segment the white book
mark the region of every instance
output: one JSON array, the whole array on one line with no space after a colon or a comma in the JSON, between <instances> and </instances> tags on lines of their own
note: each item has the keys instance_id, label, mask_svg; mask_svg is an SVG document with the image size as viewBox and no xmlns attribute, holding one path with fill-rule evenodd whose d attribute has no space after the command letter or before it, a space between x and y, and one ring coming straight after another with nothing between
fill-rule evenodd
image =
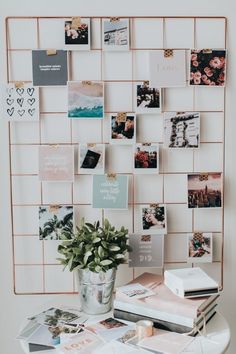
<instances>
[{"instance_id":1,"label":"white book","mask_svg":"<svg viewBox=\"0 0 236 354\"><path fill-rule=\"evenodd\" d=\"M164 283L174 294L179 296L183 298L187 298L207 296L219 293L219 284L213 279L209 276L199 267L194 268L188 268L178 269L166 270L164 274Z\"/></svg>"}]
</instances>

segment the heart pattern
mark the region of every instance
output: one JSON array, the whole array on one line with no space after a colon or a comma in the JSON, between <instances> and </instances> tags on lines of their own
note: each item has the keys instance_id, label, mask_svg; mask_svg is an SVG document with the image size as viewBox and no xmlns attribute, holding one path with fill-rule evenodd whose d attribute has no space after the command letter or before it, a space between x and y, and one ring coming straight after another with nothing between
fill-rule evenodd
<instances>
[{"instance_id":1,"label":"heart pattern","mask_svg":"<svg viewBox=\"0 0 236 354\"><path fill-rule=\"evenodd\" d=\"M20 106L21 107L22 107L24 102L24 98L17 98L17 102Z\"/></svg>"},{"instance_id":2,"label":"heart pattern","mask_svg":"<svg viewBox=\"0 0 236 354\"><path fill-rule=\"evenodd\" d=\"M14 88L12 87L7 89L7 93L10 97L12 95Z\"/></svg>"},{"instance_id":3,"label":"heart pattern","mask_svg":"<svg viewBox=\"0 0 236 354\"><path fill-rule=\"evenodd\" d=\"M28 109L28 113L32 116L34 115L35 111L35 109Z\"/></svg>"},{"instance_id":4,"label":"heart pattern","mask_svg":"<svg viewBox=\"0 0 236 354\"><path fill-rule=\"evenodd\" d=\"M16 92L21 96L22 96L24 92L24 88L16 88Z\"/></svg>"},{"instance_id":5,"label":"heart pattern","mask_svg":"<svg viewBox=\"0 0 236 354\"><path fill-rule=\"evenodd\" d=\"M30 98L26 101L32 106L35 102L35 98Z\"/></svg>"},{"instance_id":6,"label":"heart pattern","mask_svg":"<svg viewBox=\"0 0 236 354\"><path fill-rule=\"evenodd\" d=\"M6 101L8 105L12 105L14 103L14 99L9 98L8 97Z\"/></svg>"},{"instance_id":7,"label":"heart pattern","mask_svg":"<svg viewBox=\"0 0 236 354\"><path fill-rule=\"evenodd\" d=\"M17 113L21 116L23 116L25 112L25 110L23 108L22 110L18 110Z\"/></svg>"},{"instance_id":8,"label":"heart pattern","mask_svg":"<svg viewBox=\"0 0 236 354\"><path fill-rule=\"evenodd\" d=\"M12 116L14 112L14 107L10 108L12 109L7 109L7 112L9 116Z\"/></svg>"},{"instance_id":9,"label":"heart pattern","mask_svg":"<svg viewBox=\"0 0 236 354\"><path fill-rule=\"evenodd\" d=\"M27 92L31 97L34 93L35 89L33 88L27 88Z\"/></svg>"}]
</instances>

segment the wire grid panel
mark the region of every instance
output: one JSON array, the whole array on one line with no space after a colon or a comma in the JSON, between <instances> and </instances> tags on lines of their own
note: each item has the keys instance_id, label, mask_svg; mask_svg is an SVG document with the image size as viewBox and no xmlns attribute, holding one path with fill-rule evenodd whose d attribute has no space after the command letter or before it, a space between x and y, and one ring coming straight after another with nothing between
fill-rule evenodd
<instances>
[{"instance_id":1,"label":"wire grid panel","mask_svg":"<svg viewBox=\"0 0 236 354\"><path fill-rule=\"evenodd\" d=\"M186 261L187 247L186 238L187 234L199 230L213 233L213 243L214 247L213 264L199 264L223 284L223 265L224 209L188 209L186 191L186 174L190 172L224 171L225 88L189 87L163 89L163 111L201 111L201 149L177 151L163 148L163 114L153 115L137 114L137 142L158 142L160 146L160 172L155 175L132 175L132 146L109 145L109 114L116 111L135 112L135 83L148 79L148 54L151 50L168 48L189 50L191 48L226 48L226 18L222 17L129 17L131 41L130 51L124 52L106 52L102 50L101 41L102 17L90 17L92 39L90 51L68 51L69 80L103 80L105 84L105 118L101 120L71 120L67 118L67 87L40 87L40 122L9 122L9 140L13 260L14 266L14 290L16 294L34 294L73 293L77 291L74 275L66 271L62 273L62 266L56 261L58 241L39 240L38 232L38 206L56 204L73 205L76 225L82 217L91 222L106 217L117 227L124 225L132 233L139 231L137 224L141 205L149 203L165 203L167 207L168 233L165 237L165 258L164 269L189 266ZM129 210L103 210L93 209L91 204L92 198L91 190L92 176L75 173L75 183L54 183L40 182L38 178L38 147L43 144L75 145L75 158L77 162L77 145L84 142L106 143L106 171L129 175ZM31 49L63 48L62 17L7 17L6 22L7 60L7 82L23 81L32 83L31 62ZM145 271L151 271L147 268L129 268L127 263L119 267L117 278L117 285L123 284ZM151 269L152 272L162 273L163 269Z\"/></svg>"}]
</instances>

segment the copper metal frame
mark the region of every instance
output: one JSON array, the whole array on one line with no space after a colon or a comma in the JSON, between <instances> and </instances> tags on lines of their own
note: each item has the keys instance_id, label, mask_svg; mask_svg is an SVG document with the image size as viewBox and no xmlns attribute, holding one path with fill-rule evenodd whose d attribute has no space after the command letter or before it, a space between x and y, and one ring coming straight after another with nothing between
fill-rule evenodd
<instances>
[{"instance_id":1,"label":"copper metal frame","mask_svg":"<svg viewBox=\"0 0 236 354\"><path fill-rule=\"evenodd\" d=\"M225 48L227 47L227 18L222 16L119 16L119 18L126 18L130 19L130 26L131 42L132 44L133 26L135 19L163 19L163 48L130 48L132 55L132 80L103 80L103 50L100 48L90 48L101 52L101 79L105 82L129 82L133 83L143 81L141 80L134 80L134 52L143 50L147 51L165 48L165 19L192 19L194 22L193 26L194 46L196 48L196 20L200 19L213 20L224 20ZM12 181L12 176L35 176L35 174L12 174L12 155L11 146L22 145L43 145L41 137L41 125L39 121L39 143L35 144L25 143L20 144L12 143L11 134L11 122L8 123L9 147L10 179L11 224L12 234L13 280L14 280L14 291L16 294L16 278L15 272L16 266L26 266L33 265L43 267L43 292L35 292L17 293L22 295L27 294L65 294L64 292L45 292L45 265L50 266L59 264L46 264L44 256L44 241L42 241L43 263L37 264L17 264L15 261L14 238L20 236L39 236L37 235L25 234L23 235L14 233L14 208L17 204L13 204ZM35 19L37 27L37 48L40 48L40 36L39 19L58 19L69 18L73 16L10 16L5 19L6 43L7 82L10 83L10 75L9 56L12 51L31 51L31 49L15 49L10 47L9 38L9 20L13 20ZM222 222L222 230L215 232L211 230L210 232L222 234L221 260L213 262L221 265L221 285L223 288L224 240L224 193L223 193ZM223 141L211 142L200 142L208 144L215 143L223 144L223 181L225 177L225 119L226 97L226 90L224 87L224 107L223 111L202 111L205 112L220 112L224 113L223 137ZM132 203L128 203L132 208L132 232L134 232L134 206L144 203L135 203L135 175L132 173L125 173L132 176ZM60 145L76 145L73 142L73 124L70 120L70 141ZM69 65L68 72L69 81L73 76L71 69L71 52L69 51L68 61ZM73 205L91 205L89 204L82 204L74 203L73 197L74 197L73 183L71 183L71 200ZM102 27L102 19L110 16L82 16L92 19L99 19ZM164 183L164 176L168 174L187 174L183 172L160 172L163 178ZM101 122L101 142L105 143L103 135L103 122ZM41 204L43 204L43 198L42 181L40 185ZM67 112L40 112L40 114L58 114ZM192 211L192 231L194 231L194 208ZM195 87L193 87L193 109L195 105ZM168 232L168 234L187 234L187 232ZM70 294L75 292L75 282L73 282L73 291L65 293ZM164 202L164 184L163 182L162 198ZM184 262L165 262L165 264L180 263ZM182 49L188 50L190 48L171 48L179 50ZM134 93L134 85L132 85L132 98ZM185 203L165 203L168 204L187 204ZM104 217L104 210L102 210L102 220ZM133 269L133 278L135 275L135 269ZM134 112L133 102L132 100L132 109ZM193 165L194 163L194 150L193 152ZM117 113L115 112L104 112L107 113ZM223 184L223 192L224 192L224 182ZM21 206L26 206L26 203Z\"/></svg>"}]
</instances>

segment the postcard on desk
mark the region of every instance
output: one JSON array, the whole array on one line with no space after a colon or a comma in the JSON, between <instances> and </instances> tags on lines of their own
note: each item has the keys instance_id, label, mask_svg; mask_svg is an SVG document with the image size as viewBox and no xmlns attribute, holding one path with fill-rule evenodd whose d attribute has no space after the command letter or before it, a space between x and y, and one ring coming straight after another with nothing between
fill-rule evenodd
<instances>
[{"instance_id":1,"label":"postcard on desk","mask_svg":"<svg viewBox=\"0 0 236 354\"><path fill-rule=\"evenodd\" d=\"M97 336L94 334L87 331L83 331L75 336L70 341L65 344L62 344L58 346L58 351L63 354L79 354L77 353L86 354L90 354L97 348L103 345L104 342Z\"/></svg>"},{"instance_id":2,"label":"postcard on desk","mask_svg":"<svg viewBox=\"0 0 236 354\"><path fill-rule=\"evenodd\" d=\"M2 119L8 121L25 121L35 121L39 120L39 89L31 84L26 84L22 82L14 84L10 83L10 84L1 85L1 90L2 104L1 111Z\"/></svg>"},{"instance_id":3,"label":"postcard on desk","mask_svg":"<svg viewBox=\"0 0 236 354\"><path fill-rule=\"evenodd\" d=\"M155 292L144 286L138 283L132 283L134 284L129 284L124 286L118 287L116 290L117 292L126 296L129 298L136 299L140 299L145 298L150 296L155 295Z\"/></svg>"},{"instance_id":4,"label":"postcard on desk","mask_svg":"<svg viewBox=\"0 0 236 354\"><path fill-rule=\"evenodd\" d=\"M78 314L74 313L61 309L52 307L36 315L29 317L28 320L34 321L43 325L50 326L55 326L59 324L62 324L69 323L79 318Z\"/></svg>"},{"instance_id":5,"label":"postcard on desk","mask_svg":"<svg viewBox=\"0 0 236 354\"><path fill-rule=\"evenodd\" d=\"M166 49L164 50L154 50L149 52L149 58L150 80L150 85L153 87L159 87L163 88L174 87L182 87L186 86L186 55L185 50L171 50Z\"/></svg>"},{"instance_id":6,"label":"postcard on desk","mask_svg":"<svg viewBox=\"0 0 236 354\"><path fill-rule=\"evenodd\" d=\"M61 50L56 50L32 50L32 58L33 80L33 86L66 86L68 78L67 65L67 51Z\"/></svg>"},{"instance_id":7,"label":"postcard on desk","mask_svg":"<svg viewBox=\"0 0 236 354\"><path fill-rule=\"evenodd\" d=\"M64 26L65 44L65 48L69 50L90 50L90 19L88 18L74 17L64 21Z\"/></svg>"}]
</instances>

